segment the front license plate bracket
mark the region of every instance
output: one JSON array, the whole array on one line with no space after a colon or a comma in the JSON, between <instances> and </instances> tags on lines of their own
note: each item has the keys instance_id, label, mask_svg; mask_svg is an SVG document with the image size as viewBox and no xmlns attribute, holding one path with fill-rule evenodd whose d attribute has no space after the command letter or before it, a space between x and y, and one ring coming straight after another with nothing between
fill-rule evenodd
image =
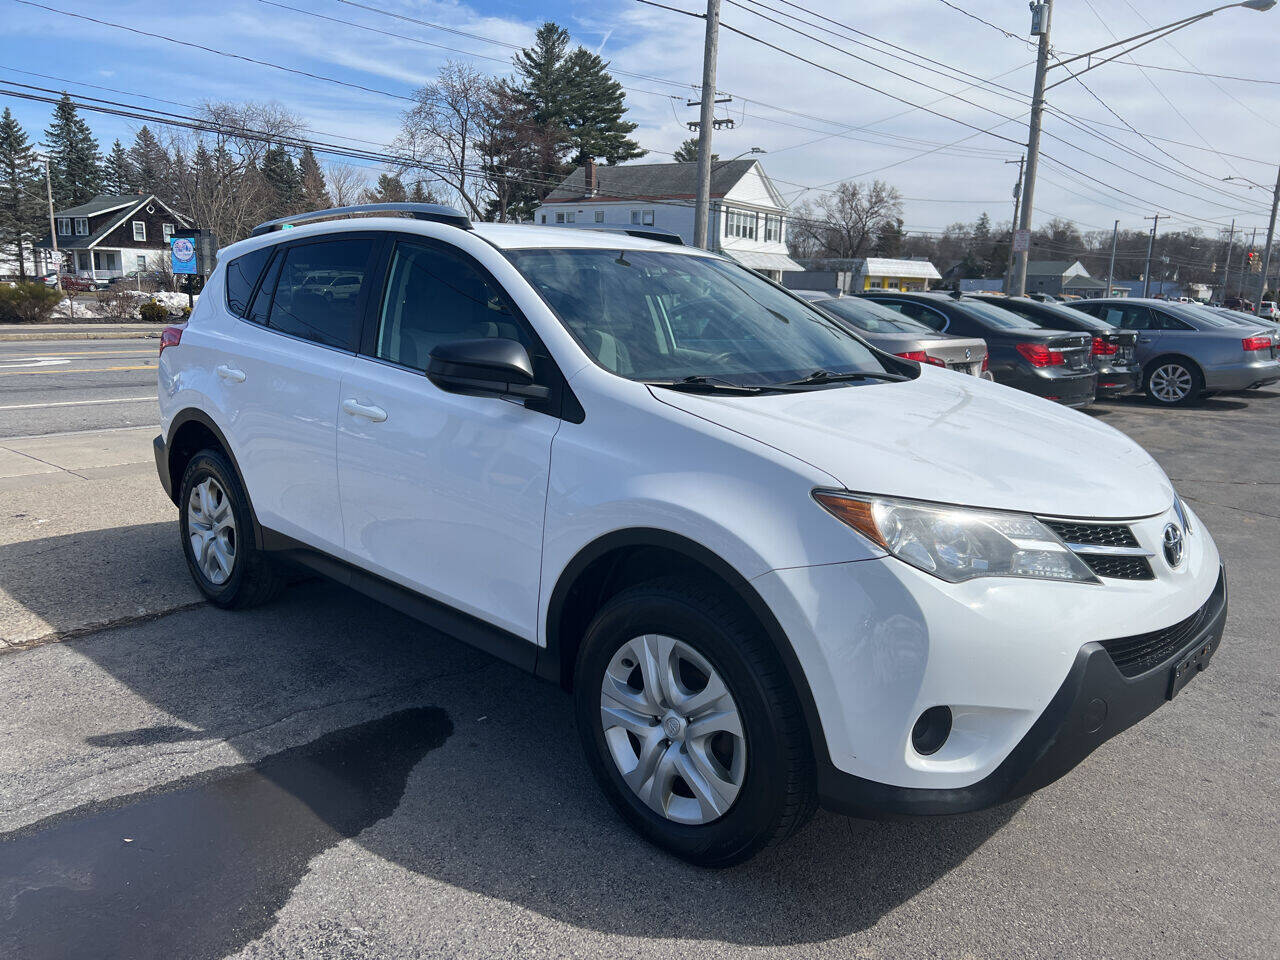
<instances>
[{"instance_id":1,"label":"front license plate bracket","mask_svg":"<svg viewBox=\"0 0 1280 960\"><path fill-rule=\"evenodd\" d=\"M1180 659L1171 671L1167 699L1171 700L1200 672L1206 668L1218 644L1218 637L1207 637L1197 647Z\"/></svg>"}]
</instances>

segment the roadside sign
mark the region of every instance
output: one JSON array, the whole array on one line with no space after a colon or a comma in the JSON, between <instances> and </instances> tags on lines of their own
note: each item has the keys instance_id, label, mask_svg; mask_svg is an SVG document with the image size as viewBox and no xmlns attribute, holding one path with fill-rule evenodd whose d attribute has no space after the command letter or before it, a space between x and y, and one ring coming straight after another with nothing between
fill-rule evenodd
<instances>
[{"instance_id":1,"label":"roadside sign","mask_svg":"<svg viewBox=\"0 0 1280 960\"><path fill-rule=\"evenodd\" d=\"M1018 253L1030 252L1031 244L1031 232L1028 230L1018 230L1014 232L1013 241L1013 252Z\"/></svg>"},{"instance_id":2,"label":"roadside sign","mask_svg":"<svg viewBox=\"0 0 1280 960\"><path fill-rule=\"evenodd\" d=\"M193 239L188 237L172 237L171 242L171 255L172 273L179 274L194 275L198 273L197 264L196 248Z\"/></svg>"}]
</instances>

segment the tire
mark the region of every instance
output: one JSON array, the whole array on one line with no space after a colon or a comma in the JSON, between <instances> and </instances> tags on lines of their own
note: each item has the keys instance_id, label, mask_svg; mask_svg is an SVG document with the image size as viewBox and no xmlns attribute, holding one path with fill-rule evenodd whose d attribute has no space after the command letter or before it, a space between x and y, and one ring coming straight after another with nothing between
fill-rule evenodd
<instances>
[{"instance_id":1,"label":"tire","mask_svg":"<svg viewBox=\"0 0 1280 960\"><path fill-rule=\"evenodd\" d=\"M757 623L721 593L696 582L671 577L628 588L605 603L587 629L575 667L576 719L587 760L604 793L622 816L640 835L684 861L707 867L726 867L745 861L770 844L783 840L807 821L816 806L813 754L797 697L775 651ZM672 693L643 681L655 662L678 664L666 677ZM648 694L655 688L663 705L655 710ZM669 708L671 704L691 707L687 715ZM722 689L726 692L707 707L711 694ZM724 727L718 733L699 735L697 731ZM667 789L651 789L669 780ZM623 764L635 764L626 775Z\"/></svg>"},{"instance_id":2,"label":"tire","mask_svg":"<svg viewBox=\"0 0 1280 960\"><path fill-rule=\"evenodd\" d=\"M257 548L253 514L246 494L235 472L221 451L206 448L192 457L183 474L179 504L181 538L189 570L197 586L212 604L227 609L242 609L265 603L278 595L287 583L277 563L267 554Z\"/></svg>"},{"instance_id":3,"label":"tire","mask_svg":"<svg viewBox=\"0 0 1280 960\"><path fill-rule=\"evenodd\" d=\"M1166 358L1157 359L1147 370L1143 386L1147 396L1153 402L1162 406L1185 406L1198 402L1205 387L1203 376L1195 365L1179 358Z\"/></svg>"}]
</instances>

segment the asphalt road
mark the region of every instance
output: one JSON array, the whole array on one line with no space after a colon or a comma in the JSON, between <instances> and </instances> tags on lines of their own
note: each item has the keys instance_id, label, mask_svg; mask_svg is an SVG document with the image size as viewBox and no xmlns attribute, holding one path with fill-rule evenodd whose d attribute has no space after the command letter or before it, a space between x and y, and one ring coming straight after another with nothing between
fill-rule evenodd
<instances>
[{"instance_id":1,"label":"asphalt road","mask_svg":"<svg viewBox=\"0 0 1280 960\"><path fill-rule=\"evenodd\" d=\"M1030 798L989 812L947 819L875 824L822 813L797 837L740 868L715 873L688 867L648 847L618 821L594 785L579 753L570 701L563 693L339 587L303 581L268 608L233 614L191 603L170 506L157 496L150 467L60 482L56 509L36 486L13 487L0 521L27 531L0 541L0 592L55 625L72 597L119 604L170 595L179 611L158 617L153 605L115 629L52 633L52 642L0 655L0 957L43 958L742 957L1266 958L1280 956L1280 670L1280 475L1280 391L1217 397L1193 411L1160 411L1137 401L1094 407L1094 414L1134 436L1157 456L1215 537L1229 567L1232 607L1224 642L1208 670L1153 716L1107 744L1066 777ZM124 521L130 501L149 498L144 520Z\"/></svg>"},{"instance_id":2,"label":"asphalt road","mask_svg":"<svg viewBox=\"0 0 1280 960\"><path fill-rule=\"evenodd\" d=\"M158 341L152 339L30 342L0 342L0 438L159 423L156 395L156 370Z\"/></svg>"}]
</instances>

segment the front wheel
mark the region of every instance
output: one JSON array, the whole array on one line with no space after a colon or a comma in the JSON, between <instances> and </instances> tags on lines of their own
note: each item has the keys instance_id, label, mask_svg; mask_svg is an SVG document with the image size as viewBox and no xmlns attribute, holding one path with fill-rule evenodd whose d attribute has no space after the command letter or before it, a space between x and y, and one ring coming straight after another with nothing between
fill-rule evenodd
<instances>
[{"instance_id":1,"label":"front wheel","mask_svg":"<svg viewBox=\"0 0 1280 960\"><path fill-rule=\"evenodd\" d=\"M628 824L652 842L684 860L703 866L723 867L741 862L802 826L815 807L812 754L797 698L775 651L757 624L718 592L672 578L628 588L606 603L589 626L579 654L575 678L577 721L587 759L602 789Z\"/></svg>"},{"instance_id":2,"label":"front wheel","mask_svg":"<svg viewBox=\"0 0 1280 960\"><path fill-rule=\"evenodd\" d=\"M1147 373L1145 388L1148 397L1156 403L1167 406L1188 405L1198 400L1204 389L1203 377L1195 367L1180 360L1169 359L1158 361Z\"/></svg>"}]
</instances>

